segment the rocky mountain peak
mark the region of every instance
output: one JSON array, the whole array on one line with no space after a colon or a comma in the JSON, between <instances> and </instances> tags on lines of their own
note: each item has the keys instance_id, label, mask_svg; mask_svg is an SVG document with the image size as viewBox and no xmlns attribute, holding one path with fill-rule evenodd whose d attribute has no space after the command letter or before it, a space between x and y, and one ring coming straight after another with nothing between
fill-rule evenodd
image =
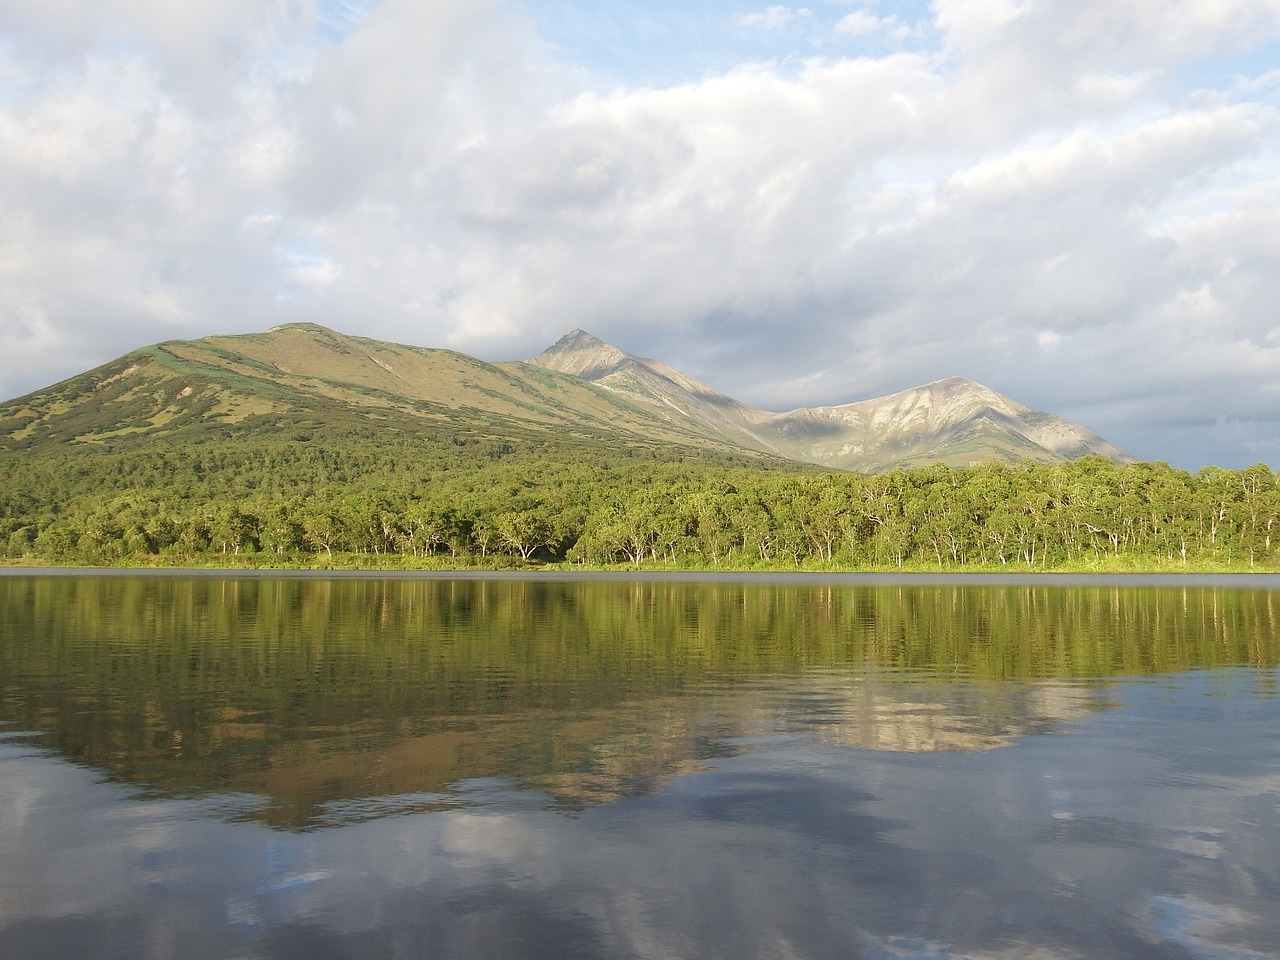
<instances>
[{"instance_id":1,"label":"rocky mountain peak","mask_svg":"<svg viewBox=\"0 0 1280 960\"><path fill-rule=\"evenodd\" d=\"M934 409L935 415L956 417L972 415L975 410L988 408L1001 414L1014 416L1028 412L1029 409L985 385L963 377L954 376L931 382L920 387L912 388L885 400L900 398L918 405L922 402Z\"/></svg>"},{"instance_id":2,"label":"rocky mountain peak","mask_svg":"<svg viewBox=\"0 0 1280 960\"><path fill-rule=\"evenodd\" d=\"M531 363L588 380L594 380L609 374L632 358L624 352L581 329L576 329L567 334L538 356L531 359Z\"/></svg>"},{"instance_id":3,"label":"rocky mountain peak","mask_svg":"<svg viewBox=\"0 0 1280 960\"><path fill-rule=\"evenodd\" d=\"M1082 426L1029 408L976 381L959 376L947 377L889 395L840 405L801 408L778 414L745 405L658 361L633 356L577 328L530 362L594 382L597 386L648 407L665 419L689 424L748 448L805 462L872 472L915 463L940 462L963 466L987 459L1052 461L1098 452L1122 463L1128 456Z\"/></svg>"}]
</instances>

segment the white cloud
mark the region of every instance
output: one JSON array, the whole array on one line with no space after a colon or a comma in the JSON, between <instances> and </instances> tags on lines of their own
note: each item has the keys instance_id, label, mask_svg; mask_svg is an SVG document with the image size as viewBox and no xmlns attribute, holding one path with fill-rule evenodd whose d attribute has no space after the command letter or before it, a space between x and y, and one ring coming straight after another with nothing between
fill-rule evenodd
<instances>
[{"instance_id":1,"label":"white cloud","mask_svg":"<svg viewBox=\"0 0 1280 960\"><path fill-rule=\"evenodd\" d=\"M263 328L288 319L310 319L406 342L449 345L497 359L531 355L575 325L670 362L743 399L771 406L851 400L951 374L972 375L1038 408L1089 413L1089 425L1147 457L1227 460L1257 446L1219 431L1184 432L1202 448L1161 450L1132 410L1216 411L1245 425L1273 417L1280 366L1270 335L1280 273L1276 71L1249 58L1280 34L1280 3L1257 0L1200 3L937 0L919 30L873 4L766 8L737 21L760 29L824 21L849 34L916 39L911 52L846 59L797 54L711 73L694 82L583 92L574 64L556 63L498 0L460 4L248 2L178 6L131 0L13 0L0 11L0 223L0 393L25 392L156 339ZM1121 405L1141 390L1148 407Z\"/></svg>"},{"instance_id":2,"label":"white cloud","mask_svg":"<svg viewBox=\"0 0 1280 960\"><path fill-rule=\"evenodd\" d=\"M1152 65L1179 67L1227 51L1248 49L1280 34L1280 5L1274 0L1181 0L1173 4L1160 0L1090 0L1035 2L1028 0L935 0L933 7L948 49L955 55L971 58L966 65L971 69L987 69L994 57L996 69L1037 59L1046 71L1069 67L1086 71L1102 61L1131 68Z\"/></svg>"},{"instance_id":3,"label":"white cloud","mask_svg":"<svg viewBox=\"0 0 1280 960\"><path fill-rule=\"evenodd\" d=\"M860 10L843 16L836 24L835 29L837 33L855 36L864 36L878 34L883 34L893 39L900 40L916 35L919 31L900 20L896 14L882 17Z\"/></svg>"},{"instance_id":4,"label":"white cloud","mask_svg":"<svg viewBox=\"0 0 1280 960\"><path fill-rule=\"evenodd\" d=\"M772 5L762 11L737 15L736 19L739 26L750 28L762 28L768 30L780 30L795 22L809 19L812 15L812 11L807 8L796 8L780 5Z\"/></svg>"}]
</instances>

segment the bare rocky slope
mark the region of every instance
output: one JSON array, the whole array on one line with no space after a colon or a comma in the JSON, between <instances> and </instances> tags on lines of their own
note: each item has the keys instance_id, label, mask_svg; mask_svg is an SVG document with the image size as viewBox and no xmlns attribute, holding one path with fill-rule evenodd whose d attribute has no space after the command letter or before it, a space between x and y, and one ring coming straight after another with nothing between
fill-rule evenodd
<instances>
[{"instance_id":1,"label":"bare rocky slope","mask_svg":"<svg viewBox=\"0 0 1280 960\"><path fill-rule=\"evenodd\" d=\"M958 467L990 459L1051 463L1096 453L1119 463L1133 459L1091 430L1051 414L1032 410L984 386L960 377L947 378L883 397L834 406L799 408L781 414L760 410L726 396L663 363L631 355L581 330L575 330L529 362L557 371L572 374L648 409L675 426L714 434L726 442L790 459L854 471L873 472L939 462Z\"/></svg>"}]
</instances>

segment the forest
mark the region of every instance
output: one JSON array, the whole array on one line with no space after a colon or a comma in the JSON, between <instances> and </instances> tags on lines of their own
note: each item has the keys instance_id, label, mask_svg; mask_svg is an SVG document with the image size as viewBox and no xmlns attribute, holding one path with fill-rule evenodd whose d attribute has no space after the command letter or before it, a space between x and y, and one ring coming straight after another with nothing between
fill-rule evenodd
<instances>
[{"instance_id":1,"label":"forest","mask_svg":"<svg viewBox=\"0 0 1280 960\"><path fill-rule=\"evenodd\" d=\"M303 437L175 444L118 450L68 448L34 457L11 451L0 458L0 550L5 562L33 564L461 568L540 567L548 565L638 569L1033 570L1268 570L1280 567L1280 485L1267 465L1188 472L1159 462L1118 465L1097 456L1055 465L986 463L960 468L932 466L868 476L688 451L458 438L427 440L369 433L321 443Z\"/></svg>"}]
</instances>

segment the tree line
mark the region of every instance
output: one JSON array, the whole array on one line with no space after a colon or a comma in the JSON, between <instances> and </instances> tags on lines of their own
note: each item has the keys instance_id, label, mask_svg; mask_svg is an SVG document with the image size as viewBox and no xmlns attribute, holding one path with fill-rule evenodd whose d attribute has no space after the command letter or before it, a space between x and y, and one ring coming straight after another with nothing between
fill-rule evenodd
<instances>
[{"instance_id":1,"label":"tree line","mask_svg":"<svg viewBox=\"0 0 1280 960\"><path fill-rule=\"evenodd\" d=\"M555 563L642 568L1103 569L1275 566L1280 537L1280 484L1266 464L1233 471L1212 466L1194 474L1159 462L1118 465L1096 456L1056 465L986 463L962 468L931 466L867 476L712 458L665 459L654 451L595 448L549 450L497 441L425 444L368 440L338 446L283 442L243 446L195 445L162 451L98 452L0 461L0 547L9 560L103 564L137 562L291 562L326 565L344 563L449 566Z\"/></svg>"}]
</instances>

